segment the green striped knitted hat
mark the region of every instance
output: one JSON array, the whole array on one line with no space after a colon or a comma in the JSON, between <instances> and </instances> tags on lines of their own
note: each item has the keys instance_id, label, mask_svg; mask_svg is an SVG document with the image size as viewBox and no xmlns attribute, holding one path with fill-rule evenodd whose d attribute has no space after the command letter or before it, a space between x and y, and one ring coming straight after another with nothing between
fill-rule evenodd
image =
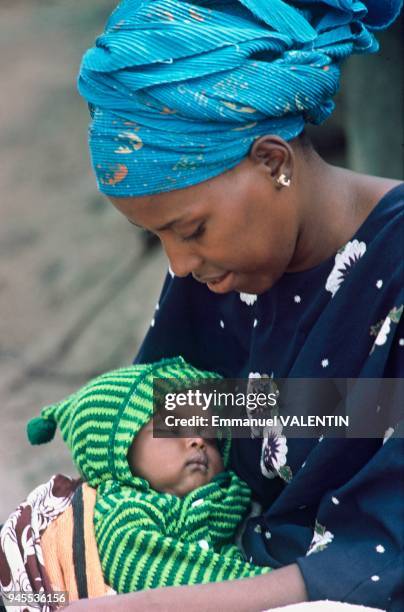
<instances>
[{"instance_id":1,"label":"green striped knitted hat","mask_svg":"<svg viewBox=\"0 0 404 612\"><path fill-rule=\"evenodd\" d=\"M153 417L153 379L166 379L184 387L199 380L220 379L219 374L198 370L189 364L181 357L162 360L156 363L135 365L110 372L93 379L82 388L61 402L45 407L41 412L41 416L30 420L27 426L27 434L31 444L41 444L49 441L53 438L58 424L64 440L72 453L73 461L87 482L94 487L108 480L112 480L130 483L134 480L127 459L127 453L134 438L140 430ZM228 444L226 444L226 456L228 452Z\"/></svg>"}]
</instances>

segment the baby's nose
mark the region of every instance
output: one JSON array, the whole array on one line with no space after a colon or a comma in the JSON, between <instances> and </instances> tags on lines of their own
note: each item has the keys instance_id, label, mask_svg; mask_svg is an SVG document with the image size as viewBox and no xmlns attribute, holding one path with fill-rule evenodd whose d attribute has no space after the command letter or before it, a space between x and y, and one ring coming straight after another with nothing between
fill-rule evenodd
<instances>
[{"instance_id":1,"label":"baby's nose","mask_svg":"<svg viewBox=\"0 0 404 612\"><path fill-rule=\"evenodd\" d=\"M189 446L195 448L205 448L206 444L204 439L201 437L192 437L194 438L189 438Z\"/></svg>"}]
</instances>

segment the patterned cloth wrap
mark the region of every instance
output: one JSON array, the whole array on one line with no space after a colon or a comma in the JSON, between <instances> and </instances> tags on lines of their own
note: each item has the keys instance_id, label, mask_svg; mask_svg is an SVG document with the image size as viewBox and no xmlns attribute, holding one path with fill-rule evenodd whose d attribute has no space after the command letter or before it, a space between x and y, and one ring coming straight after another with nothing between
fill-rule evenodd
<instances>
[{"instance_id":1,"label":"patterned cloth wrap","mask_svg":"<svg viewBox=\"0 0 404 612\"><path fill-rule=\"evenodd\" d=\"M61 475L55 475L47 482L36 487L18 507L10 515L1 528L0 537L0 593L5 604L8 599L11 605L8 609L14 612L35 612L39 609L43 612L51 612L59 607L57 598L51 596L54 592L44 561L41 543L41 538L51 524L68 509L80 481ZM26 593L32 597L31 602L23 602L21 596Z\"/></svg>"},{"instance_id":2,"label":"patterned cloth wrap","mask_svg":"<svg viewBox=\"0 0 404 612\"><path fill-rule=\"evenodd\" d=\"M41 415L28 423L28 436L32 444L39 444L51 440L58 423L64 440L72 452L73 459L85 481L97 490L94 518L95 534L105 581L118 592L129 592L162 586L211 582L257 575L270 571L269 567L258 567L246 562L233 542L236 532L248 510L250 502L250 489L233 471L224 471L217 475L207 484L197 488L181 498L171 494L156 492L145 479L132 475L127 458L128 450L138 432L153 417L154 380L163 381L157 388L163 394L166 388L186 389L190 385L220 378L217 374L199 370L186 363L180 356L150 364L137 365L107 373L91 381L87 385L65 400L42 410ZM225 438L222 451L226 465L231 441Z\"/></svg>"},{"instance_id":3,"label":"patterned cloth wrap","mask_svg":"<svg viewBox=\"0 0 404 612\"><path fill-rule=\"evenodd\" d=\"M79 92L89 102L92 118L89 133L90 151L99 189L106 194L116 196L142 196L186 187L214 177L235 166L245 157L256 137L272 133L291 141L303 130L305 122L322 123L335 107L332 99L338 88L341 62L354 53L377 52L378 44L371 31L386 27L395 19L402 5L402 0L270 0L124 0L112 14L103 33L83 58L78 81Z\"/></svg>"}]
</instances>

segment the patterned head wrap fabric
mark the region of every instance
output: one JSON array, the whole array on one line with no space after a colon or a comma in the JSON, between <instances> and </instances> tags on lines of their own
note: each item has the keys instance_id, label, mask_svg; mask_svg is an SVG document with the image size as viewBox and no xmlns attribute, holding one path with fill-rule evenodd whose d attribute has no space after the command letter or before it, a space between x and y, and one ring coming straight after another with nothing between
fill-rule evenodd
<instances>
[{"instance_id":1,"label":"patterned head wrap fabric","mask_svg":"<svg viewBox=\"0 0 404 612\"><path fill-rule=\"evenodd\" d=\"M248 152L253 141L259 136L272 133L290 141L303 130L305 122L322 123L334 109L332 99L338 88L341 62L353 53L375 52L379 45L370 31L388 26L400 12L401 0L187 0L124 0L110 17L104 33L84 56L78 80L79 91L89 103L92 116L89 137L93 165L100 191L112 196L142 196L186 187L214 177L237 165Z\"/></svg>"},{"instance_id":2,"label":"patterned head wrap fabric","mask_svg":"<svg viewBox=\"0 0 404 612\"><path fill-rule=\"evenodd\" d=\"M27 428L28 438L32 444L40 444L52 440L58 424L64 440L72 453L74 463L87 482L95 488L108 479L132 484L135 479L130 470L126 455L133 440L143 426L149 422L153 415L153 380L158 379L166 379L184 387L197 380L220 379L219 375L206 371L199 370L186 363L181 356L151 364L136 365L106 373L92 380L77 392L60 402L44 408L40 416L29 421Z\"/></svg>"}]
</instances>

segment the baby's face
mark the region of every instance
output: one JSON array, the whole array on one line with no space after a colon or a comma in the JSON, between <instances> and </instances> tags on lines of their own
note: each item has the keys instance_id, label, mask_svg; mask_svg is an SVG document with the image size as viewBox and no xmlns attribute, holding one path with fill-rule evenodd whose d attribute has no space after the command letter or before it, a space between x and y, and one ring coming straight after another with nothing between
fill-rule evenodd
<instances>
[{"instance_id":1,"label":"baby's face","mask_svg":"<svg viewBox=\"0 0 404 612\"><path fill-rule=\"evenodd\" d=\"M128 452L128 460L132 473L147 480L152 488L157 491L168 493L181 497L201 486L210 482L213 477L224 470L223 462L215 441L198 437L180 438L182 437L153 438L153 422L151 421L144 426L134 440Z\"/></svg>"}]
</instances>

